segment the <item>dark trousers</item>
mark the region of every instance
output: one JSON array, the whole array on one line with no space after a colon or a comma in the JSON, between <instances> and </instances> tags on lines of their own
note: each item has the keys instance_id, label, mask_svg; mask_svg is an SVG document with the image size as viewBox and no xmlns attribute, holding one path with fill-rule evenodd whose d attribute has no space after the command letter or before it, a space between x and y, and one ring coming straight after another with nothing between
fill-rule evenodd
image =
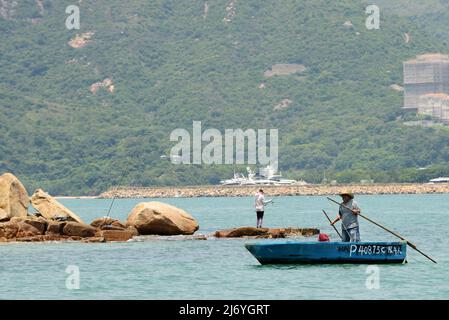
<instances>
[{"instance_id":1,"label":"dark trousers","mask_svg":"<svg viewBox=\"0 0 449 320\"><path fill-rule=\"evenodd\" d=\"M257 228L262 227L263 218L264 214L264 211L256 211L257 219Z\"/></svg>"}]
</instances>

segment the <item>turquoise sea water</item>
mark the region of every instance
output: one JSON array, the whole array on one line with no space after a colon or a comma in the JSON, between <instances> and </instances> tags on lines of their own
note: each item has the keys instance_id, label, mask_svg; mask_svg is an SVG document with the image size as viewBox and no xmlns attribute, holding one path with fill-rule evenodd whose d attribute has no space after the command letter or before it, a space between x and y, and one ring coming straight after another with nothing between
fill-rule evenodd
<instances>
[{"instance_id":1,"label":"turquoise sea water","mask_svg":"<svg viewBox=\"0 0 449 320\"><path fill-rule=\"evenodd\" d=\"M245 240L235 239L228 240L214 239L204 241L194 240L148 240L140 242L96 244L62 243L0 244L0 299L449 299L449 195L418 195L386 196L360 196L356 199L366 215L400 233L438 261L437 266L408 248L408 265L379 265L380 289L370 289L366 288L367 265L261 266L244 248ZM209 234L219 229L256 224L252 198L176 198L159 200L185 209L199 221L200 229L196 234ZM264 225L271 227L316 227L331 235L333 239L337 237L320 211L325 208L334 217L336 213L335 206L327 201L325 197L303 197L277 197L274 205L267 207ZM88 222L107 213L111 200L71 200L60 200ZM365 221L361 221L361 240L396 240L393 236ZM123 220L137 203L156 199L115 200L111 216ZM79 289L71 290L66 287L68 265L79 267Z\"/></svg>"}]
</instances>

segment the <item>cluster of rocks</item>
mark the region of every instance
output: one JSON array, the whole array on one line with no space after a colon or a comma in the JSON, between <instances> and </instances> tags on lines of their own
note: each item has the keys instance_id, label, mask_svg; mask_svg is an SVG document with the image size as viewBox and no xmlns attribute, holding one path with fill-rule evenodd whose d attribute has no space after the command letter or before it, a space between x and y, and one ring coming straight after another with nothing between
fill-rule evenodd
<instances>
[{"instance_id":1,"label":"cluster of rocks","mask_svg":"<svg viewBox=\"0 0 449 320\"><path fill-rule=\"evenodd\" d=\"M97 82L91 85L90 88L91 93L95 94L102 88L106 89L108 92L113 93L115 89L112 79L108 78L107 78L102 81L98 82Z\"/></svg>"},{"instance_id":2,"label":"cluster of rocks","mask_svg":"<svg viewBox=\"0 0 449 320\"><path fill-rule=\"evenodd\" d=\"M0 223L0 242L31 242L54 241L69 241L92 242L121 241L126 241L138 234L131 228L97 228L87 224L71 221L66 222L56 221L34 216L28 216L23 218L19 217L12 217L9 221Z\"/></svg>"},{"instance_id":3,"label":"cluster of rocks","mask_svg":"<svg viewBox=\"0 0 449 320\"><path fill-rule=\"evenodd\" d=\"M76 214L60 203L53 197L41 189L37 189L30 199L24 185L12 174L6 173L0 177L0 242L29 242L52 241L104 242L119 241L127 241L137 236L183 236L181 239L206 240L208 236L200 235L193 235L199 228L197 221L189 214L183 210L165 203L157 202L149 202L139 203L129 214L125 223L109 217L98 218L87 224ZM279 228L275 229L265 228L241 227L228 230L221 230L210 236L218 238L277 238L313 236L320 233L318 229L308 228ZM36 214L29 214L30 204L37 210Z\"/></svg>"},{"instance_id":4,"label":"cluster of rocks","mask_svg":"<svg viewBox=\"0 0 449 320\"><path fill-rule=\"evenodd\" d=\"M47 193L40 189L36 190L30 199L24 186L14 175L7 173L0 177L0 242L21 242L54 241L106 242L111 241L127 241L138 235L189 235L198 230L199 225L189 214L182 210L170 205L158 202L151 202L138 204L129 215L127 221L123 223L110 217L98 218L87 224L77 215L64 206ZM38 212L35 214L29 214L28 209L31 204Z\"/></svg>"},{"instance_id":5,"label":"cluster of rocks","mask_svg":"<svg viewBox=\"0 0 449 320\"><path fill-rule=\"evenodd\" d=\"M75 38L71 39L68 43L69 46L73 48L81 48L85 46L90 42L91 42L91 37L96 33L92 32L85 32L87 33L77 34Z\"/></svg>"},{"instance_id":6,"label":"cluster of rocks","mask_svg":"<svg viewBox=\"0 0 449 320\"><path fill-rule=\"evenodd\" d=\"M326 196L339 194L347 189L358 195L401 194L444 194L449 193L449 184L368 184L366 185L302 185L280 186L263 186L265 194L269 196ZM253 196L261 186L192 186L190 187L179 187L175 188L163 187L150 188L128 187L122 187L114 188L100 195L99 198L154 198L191 197L236 197Z\"/></svg>"},{"instance_id":7,"label":"cluster of rocks","mask_svg":"<svg viewBox=\"0 0 449 320\"><path fill-rule=\"evenodd\" d=\"M320 234L320 230L315 228L265 228L243 227L237 228L222 230L215 232L215 237L220 238L257 238L255 239L262 238L268 239L275 238L300 237L308 237Z\"/></svg>"}]
</instances>

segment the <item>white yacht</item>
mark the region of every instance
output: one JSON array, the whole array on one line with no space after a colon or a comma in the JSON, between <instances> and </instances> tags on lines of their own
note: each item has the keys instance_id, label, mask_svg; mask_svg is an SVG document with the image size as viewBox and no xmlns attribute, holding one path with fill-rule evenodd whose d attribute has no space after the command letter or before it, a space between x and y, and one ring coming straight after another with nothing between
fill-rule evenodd
<instances>
[{"instance_id":1,"label":"white yacht","mask_svg":"<svg viewBox=\"0 0 449 320\"><path fill-rule=\"evenodd\" d=\"M258 175L249 167L247 167L248 177L247 181L244 182L245 185L274 185L275 183L276 182L267 178L269 177L261 176L260 174Z\"/></svg>"},{"instance_id":2,"label":"white yacht","mask_svg":"<svg viewBox=\"0 0 449 320\"><path fill-rule=\"evenodd\" d=\"M259 170L259 174L257 174L249 167L247 167L247 178L242 174L234 172L234 178L220 181L220 184L225 185L243 185L241 186L256 185L264 186L271 185L304 185L308 184L304 181L298 181L290 179L283 179L281 173L277 174L276 170L272 166L268 166Z\"/></svg>"},{"instance_id":3,"label":"white yacht","mask_svg":"<svg viewBox=\"0 0 449 320\"><path fill-rule=\"evenodd\" d=\"M247 180L247 178L245 178L243 174L237 173L234 172L234 177L230 179L222 180L220 182L221 185L241 185L242 183L243 182Z\"/></svg>"},{"instance_id":4,"label":"white yacht","mask_svg":"<svg viewBox=\"0 0 449 320\"><path fill-rule=\"evenodd\" d=\"M439 178L431 179L429 182L429 184L436 184L449 183L449 177L437 177Z\"/></svg>"},{"instance_id":5,"label":"white yacht","mask_svg":"<svg viewBox=\"0 0 449 320\"><path fill-rule=\"evenodd\" d=\"M282 174L281 173L277 174L276 170L272 167L268 165L268 166L259 170L259 174L260 176L276 185L287 185L298 184L298 181L291 179L286 179L282 178ZM301 181L300 184L306 184L305 182Z\"/></svg>"}]
</instances>

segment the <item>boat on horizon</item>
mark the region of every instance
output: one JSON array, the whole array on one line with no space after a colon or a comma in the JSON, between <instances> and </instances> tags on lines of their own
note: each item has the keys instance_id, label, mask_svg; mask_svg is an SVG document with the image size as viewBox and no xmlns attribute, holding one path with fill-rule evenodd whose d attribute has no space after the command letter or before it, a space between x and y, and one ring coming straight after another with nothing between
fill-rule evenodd
<instances>
[{"instance_id":1,"label":"boat on horizon","mask_svg":"<svg viewBox=\"0 0 449 320\"><path fill-rule=\"evenodd\" d=\"M437 177L439 178L431 179L428 183L430 184L449 183L449 177Z\"/></svg>"},{"instance_id":2,"label":"boat on horizon","mask_svg":"<svg viewBox=\"0 0 449 320\"><path fill-rule=\"evenodd\" d=\"M275 240L261 241L254 243L246 243L244 247L262 264L364 264L375 264L406 263L406 241L394 242L309 242L295 240L279 241Z\"/></svg>"},{"instance_id":3,"label":"boat on horizon","mask_svg":"<svg viewBox=\"0 0 449 320\"><path fill-rule=\"evenodd\" d=\"M247 177L243 174L234 172L234 177L230 179L220 181L220 185L232 185L249 186L253 185L264 186L275 185L273 186L288 185L307 185L308 183L304 181L299 181L291 179L286 179L282 178L282 174L277 172L272 166L268 166L259 170L259 174L257 174L249 167L247 167Z\"/></svg>"}]
</instances>

